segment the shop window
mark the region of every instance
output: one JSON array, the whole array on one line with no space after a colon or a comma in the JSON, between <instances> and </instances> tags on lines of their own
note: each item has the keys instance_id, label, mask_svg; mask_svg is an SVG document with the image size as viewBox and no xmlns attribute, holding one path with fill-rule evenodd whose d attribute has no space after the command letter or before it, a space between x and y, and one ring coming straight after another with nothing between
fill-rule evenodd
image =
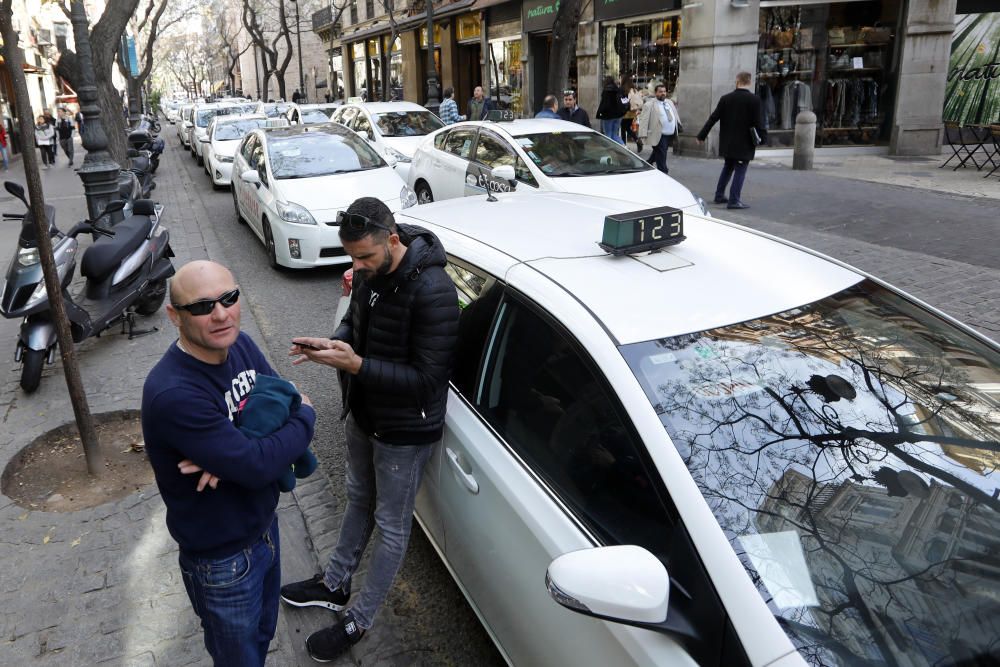
<instances>
[{"instance_id":1,"label":"shop window","mask_svg":"<svg viewBox=\"0 0 1000 667\"><path fill-rule=\"evenodd\" d=\"M770 146L789 146L793 143L795 118L800 111L813 110L817 117L817 145L874 144L888 140L890 127L893 43L899 0L887 0L762 8L760 14L760 35L757 65L757 94L761 97Z\"/></svg>"},{"instance_id":2,"label":"shop window","mask_svg":"<svg viewBox=\"0 0 1000 667\"><path fill-rule=\"evenodd\" d=\"M604 47L604 76L611 76L618 83L627 75L631 75L635 88L652 90L657 83L663 83L667 86L668 94L674 92L680 67L680 51L678 46L682 20L677 16L637 22L604 25L602 38Z\"/></svg>"},{"instance_id":3,"label":"shop window","mask_svg":"<svg viewBox=\"0 0 1000 667\"><path fill-rule=\"evenodd\" d=\"M524 108L523 81L523 72L521 58L521 38L517 37L512 39L498 39L489 41L489 59L491 90L489 94L498 109L510 109L519 117L523 115Z\"/></svg>"}]
</instances>

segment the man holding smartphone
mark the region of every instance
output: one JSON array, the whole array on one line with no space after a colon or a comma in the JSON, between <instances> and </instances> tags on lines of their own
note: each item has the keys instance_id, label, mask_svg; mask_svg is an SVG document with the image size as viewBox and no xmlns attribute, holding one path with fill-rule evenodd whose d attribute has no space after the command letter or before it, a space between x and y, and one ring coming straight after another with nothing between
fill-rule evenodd
<instances>
[{"instance_id":1,"label":"man holding smartphone","mask_svg":"<svg viewBox=\"0 0 1000 667\"><path fill-rule=\"evenodd\" d=\"M333 660L359 641L371 625L401 565L409 539L414 501L424 466L442 436L449 378L457 335L459 311L455 286L444 270L447 261L444 249L434 233L414 225L397 225L390 210L377 198L361 197L339 216L340 238L354 265L354 286L348 311L332 338L295 337L290 352L297 364L310 361L337 368L342 381L347 451L347 505L335 547L324 572L308 580L282 586L281 598L292 606L318 606L345 613L338 623L312 634L306 641L310 656L321 662ZM351 583L375 524L379 530L363 588L352 600Z\"/></svg>"}]
</instances>

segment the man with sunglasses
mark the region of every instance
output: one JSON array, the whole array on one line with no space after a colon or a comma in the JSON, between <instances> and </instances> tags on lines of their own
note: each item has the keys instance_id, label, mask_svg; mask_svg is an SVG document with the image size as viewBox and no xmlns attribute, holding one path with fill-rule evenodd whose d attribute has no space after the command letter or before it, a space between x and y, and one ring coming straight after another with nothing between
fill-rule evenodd
<instances>
[{"instance_id":1,"label":"man with sunglasses","mask_svg":"<svg viewBox=\"0 0 1000 667\"><path fill-rule=\"evenodd\" d=\"M343 247L353 259L354 282L348 311L331 339L296 337L290 351L297 364L310 360L339 370L344 401L347 465L347 503L336 545L324 572L308 580L282 586L281 598L291 606L318 606L345 613L339 623L310 635L306 643L310 655L319 662L331 661L357 643L370 626L402 563L410 534L414 501L425 463L442 436L450 371L457 334L459 312L455 286L445 272L446 251L433 233L415 225L396 225L391 212L379 199L364 197L355 201L338 219ZM379 529L362 590L352 599L350 584L375 525Z\"/></svg>"},{"instance_id":2,"label":"man with sunglasses","mask_svg":"<svg viewBox=\"0 0 1000 667\"><path fill-rule=\"evenodd\" d=\"M265 437L250 437L239 430L240 411L258 375L277 375L252 340L240 330L240 291L228 269L210 261L193 261L182 267L171 280L167 315L178 330L178 338L148 375L142 393L142 423L146 448L166 510L167 528L180 547L179 563L188 596L202 624L206 647L216 666L263 666L277 622L280 581L280 550L277 518L278 480L305 451L313 435L315 413L307 396L280 427Z\"/></svg>"}]
</instances>

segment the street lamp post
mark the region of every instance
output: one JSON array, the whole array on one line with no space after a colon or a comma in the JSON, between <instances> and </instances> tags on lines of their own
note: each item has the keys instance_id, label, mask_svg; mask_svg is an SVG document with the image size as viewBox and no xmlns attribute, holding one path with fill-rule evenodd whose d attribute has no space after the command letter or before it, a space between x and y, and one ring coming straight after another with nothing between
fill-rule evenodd
<instances>
[{"instance_id":1,"label":"street lamp post","mask_svg":"<svg viewBox=\"0 0 1000 667\"><path fill-rule=\"evenodd\" d=\"M118 196L118 176L121 166L113 160L107 149L108 143L107 135L100 115L90 41L88 21L83 2L71 2L71 13L80 77L80 86L76 89L84 121L82 133L82 143L87 152L78 173L84 185L89 219L96 220L110 201Z\"/></svg>"},{"instance_id":2,"label":"street lamp post","mask_svg":"<svg viewBox=\"0 0 1000 667\"><path fill-rule=\"evenodd\" d=\"M427 99L425 107L437 115L439 110L440 102L438 97L439 93L439 85L434 56L434 50L435 44L434 35L433 4L432 0L425 0L427 8L427 41L428 45L427 66Z\"/></svg>"},{"instance_id":3,"label":"street lamp post","mask_svg":"<svg viewBox=\"0 0 1000 667\"><path fill-rule=\"evenodd\" d=\"M304 72L303 67L301 43L301 29L299 15L299 0L292 0L295 7L296 37L298 58L299 80L299 90L301 95L305 96Z\"/></svg>"}]
</instances>

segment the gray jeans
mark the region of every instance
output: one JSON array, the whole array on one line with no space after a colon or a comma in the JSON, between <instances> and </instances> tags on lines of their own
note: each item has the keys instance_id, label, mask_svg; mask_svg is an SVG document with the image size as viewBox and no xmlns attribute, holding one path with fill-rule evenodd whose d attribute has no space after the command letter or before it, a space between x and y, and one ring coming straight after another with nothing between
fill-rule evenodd
<instances>
[{"instance_id":1,"label":"gray jeans","mask_svg":"<svg viewBox=\"0 0 1000 667\"><path fill-rule=\"evenodd\" d=\"M420 484L424 467L435 445L403 446L390 445L366 435L349 414L346 423L346 439L348 459L346 478L348 499L337 542L326 569L324 579L328 587L350 592L352 576L356 571L376 524L379 529L363 588L351 607L355 620L364 629L370 628L376 613L386 596L402 563L410 535L415 496Z\"/></svg>"}]
</instances>

